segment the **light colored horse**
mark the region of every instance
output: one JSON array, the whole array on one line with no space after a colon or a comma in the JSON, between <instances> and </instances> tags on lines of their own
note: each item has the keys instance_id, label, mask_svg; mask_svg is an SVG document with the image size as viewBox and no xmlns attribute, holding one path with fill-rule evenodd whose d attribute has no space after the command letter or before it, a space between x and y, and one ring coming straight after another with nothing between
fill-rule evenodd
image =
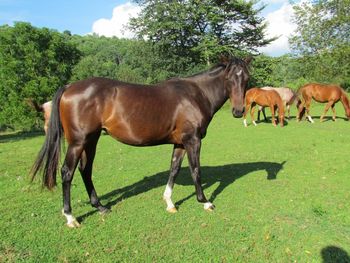
<instances>
[{"instance_id":1,"label":"light colored horse","mask_svg":"<svg viewBox=\"0 0 350 263\"><path fill-rule=\"evenodd\" d=\"M293 103L296 105L297 109L301 103L301 101L297 93L293 90L287 87L263 87L260 89L267 90L273 90L277 92L279 94L288 113L288 117L286 118L290 119L290 107ZM264 117L265 121L267 120L264 107L260 106L258 110L258 120L260 120L260 112L262 112Z\"/></svg>"},{"instance_id":2,"label":"light colored horse","mask_svg":"<svg viewBox=\"0 0 350 263\"><path fill-rule=\"evenodd\" d=\"M39 112L43 112L44 116L44 126L45 134L47 134L48 126L51 113L52 105L52 101L49 101L42 104L39 104L35 101L31 99L26 99L27 103L37 111Z\"/></svg>"}]
</instances>

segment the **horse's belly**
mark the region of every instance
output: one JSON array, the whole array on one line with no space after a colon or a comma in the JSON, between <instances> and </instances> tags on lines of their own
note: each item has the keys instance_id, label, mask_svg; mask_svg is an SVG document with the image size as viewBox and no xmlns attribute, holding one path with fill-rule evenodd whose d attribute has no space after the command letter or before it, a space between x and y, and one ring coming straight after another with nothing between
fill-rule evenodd
<instances>
[{"instance_id":1,"label":"horse's belly","mask_svg":"<svg viewBox=\"0 0 350 263\"><path fill-rule=\"evenodd\" d=\"M111 125L107 125L104 127L107 131L109 135L110 135L119 141L126 144L137 146L159 145L160 144L169 143L170 128L164 127L160 125L152 125L148 124L142 125L131 125L126 123L120 122L116 122Z\"/></svg>"}]
</instances>

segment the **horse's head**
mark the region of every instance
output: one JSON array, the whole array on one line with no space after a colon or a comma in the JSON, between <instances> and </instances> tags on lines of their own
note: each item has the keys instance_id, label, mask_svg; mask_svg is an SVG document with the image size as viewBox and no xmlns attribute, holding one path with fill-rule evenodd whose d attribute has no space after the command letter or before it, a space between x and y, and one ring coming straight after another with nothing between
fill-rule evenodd
<instances>
[{"instance_id":1,"label":"horse's head","mask_svg":"<svg viewBox=\"0 0 350 263\"><path fill-rule=\"evenodd\" d=\"M249 79L249 75L248 66L252 58L250 57L243 60L235 58L229 58L231 59L224 58L221 62L226 66L225 73L225 87L228 91L231 103L232 111L233 116L237 118L242 117L244 110L244 102L245 90Z\"/></svg>"}]
</instances>

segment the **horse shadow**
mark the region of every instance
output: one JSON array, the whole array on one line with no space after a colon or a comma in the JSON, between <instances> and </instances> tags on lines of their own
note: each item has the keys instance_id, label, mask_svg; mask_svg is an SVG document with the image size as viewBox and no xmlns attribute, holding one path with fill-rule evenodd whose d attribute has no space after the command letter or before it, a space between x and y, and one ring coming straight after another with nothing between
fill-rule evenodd
<instances>
[{"instance_id":1,"label":"horse shadow","mask_svg":"<svg viewBox=\"0 0 350 263\"><path fill-rule=\"evenodd\" d=\"M350 257L348 253L343 249L335 246L327 246L321 250L322 262L325 263L341 262L348 263L350 262Z\"/></svg>"},{"instance_id":2,"label":"horse shadow","mask_svg":"<svg viewBox=\"0 0 350 263\"><path fill-rule=\"evenodd\" d=\"M282 170L286 161L281 163L271 162L263 162L241 163L219 166L201 166L201 176L203 189L209 188L215 184L219 183L219 184L209 197L209 201L212 202L231 184L240 178L253 172L258 171L265 170L267 180L273 180L277 178L277 174ZM167 182L169 174L169 171L164 171L153 175L145 177L141 180L131 185L116 189L99 197L103 204L107 201L105 206L110 209L119 202L128 198L142 194L159 187L165 186ZM186 167L181 169L175 183L175 185L189 186L190 185L194 186L188 167ZM194 191L192 194L176 202L175 205L178 209L182 203L196 195ZM97 210L93 210L77 218L81 222L86 218L97 212Z\"/></svg>"},{"instance_id":3,"label":"horse shadow","mask_svg":"<svg viewBox=\"0 0 350 263\"><path fill-rule=\"evenodd\" d=\"M332 116L326 116L328 115L324 116L323 121L324 122L326 122L333 121ZM349 120L349 119L345 117L340 116L336 116L336 120L350 121ZM320 120L321 116L320 115L316 116L311 115L312 119L316 119ZM307 121L308 121L308 120L306 116L302 116L304 117L300 120Z\"/></svg>"}]
</instances>

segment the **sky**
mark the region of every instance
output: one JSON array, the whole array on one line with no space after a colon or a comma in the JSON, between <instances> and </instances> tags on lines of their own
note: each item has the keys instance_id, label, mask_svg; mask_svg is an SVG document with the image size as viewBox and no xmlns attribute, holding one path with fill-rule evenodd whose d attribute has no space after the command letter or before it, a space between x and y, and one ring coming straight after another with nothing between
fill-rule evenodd
<instances>
[{"instance_id":1,"label":"sky","mask_svg":"<svg viewBox=\"0 0 350 263\"><path fill-rule=\"evenodd\" d=\"M129 38L133 36L132 32L127 31L123 25L126 24L130 16L136 16L140 9L137 5L129 0L0 0L0 25L8 24L12 26L14 21L23 21L28 22L37 27L46 27L51 29L55 29L61 32L68 30L73 34L85 35L91 33L95 33L99 35L125 37ZM295 25L291 22L291 17L293 13L292 7L288 0L264 0L260 2L267 5L261 14L268 22L267 37L281 36L280 38L268 46L259 50L267 55L276 56L282 55L289 52L288 37L295 29Z\"/></svg>"}]
</instances>

